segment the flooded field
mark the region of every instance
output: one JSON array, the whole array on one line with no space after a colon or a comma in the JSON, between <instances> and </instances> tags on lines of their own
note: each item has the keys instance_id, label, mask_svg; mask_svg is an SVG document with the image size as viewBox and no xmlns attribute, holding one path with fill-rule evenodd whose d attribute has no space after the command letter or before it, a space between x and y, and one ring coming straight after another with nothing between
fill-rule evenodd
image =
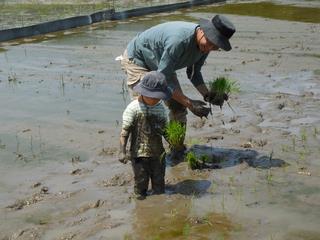
<instances>
[{"instance_id":1,"label":"flooded field","mask_svg":"<svg viewBox=\"0 0 320 240\"><path fill-rule=\"evenodd\" d=\"M110 9L114 9L119 11L150 6L156 6L175 3L184 2L183 0L145 0L141 1L133 0L103 0L87 1L79 0L57 1L46 1L22 0L12 1L0 0L0 30L17 27L23 27L44 22L56 20L76 16L89 15L95 12Z\"/></svg>"},{"instance_id":2,"label":"flooded field","mask_svg":"<svg viewBox=\"0 0 320 240\"><path fill-rule=\"evenodd\" d=\"M320 160L320 33L318 8L283 5L279 6L269 3L244 3L235 8L238 3L217 7L202 7L166 14L152 15L115 22L106 22L58 33L3 43L0 48L0 239L178 239L251 239L318 240L320 235ZM168 164L166 171L166 194L158 196L148 196L145 201L132 200L133 182L132 170L129 164L123 165L117 161L118 139L122 112L129 101L124 83L125 76L115 58L122 53L130 39L138 32L158 23L173 20L197 21L199 17L209 17L218 12L226 14L236 25L237 31L232 40L232 52L212 52L202 70L206 81L222 75L227 76L239 82L241 91L231 97L230 102L235 112L227 106L213 109L213 115L204 121L188 114L187 147L197 153L213 156L220 159L218 169L190 170L185 162L173 166ZM184 71L178 71L183 90L191 97L201 99L186 78ZM252 14L241 9L244 4L246 10L252 9ZM270 9L270 13L263 12L258 9Z\"/></svg>"}]
</instances>

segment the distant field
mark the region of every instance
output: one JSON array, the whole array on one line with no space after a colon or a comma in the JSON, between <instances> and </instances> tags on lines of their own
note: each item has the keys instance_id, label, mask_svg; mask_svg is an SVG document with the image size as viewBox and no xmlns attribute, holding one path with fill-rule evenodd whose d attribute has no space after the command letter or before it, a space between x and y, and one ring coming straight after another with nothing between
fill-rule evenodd
<instances>
[{"instance_id":1,"label":"distant field","mask_svg":"<svg viewBox=\"0 0 320 240\"><path fill-rule=\"evenodd\" d=\"M76 0L66 0L64 1L60 0L56 1L48 0L16 0L10 1L4 0L0 0L0 30L4 29L27 26L43 22L56 20L73 16L86 15L106 9L115 8L116 10L137 8L138 7L153 6L173 3L182 2L184 0L106 0L96 0L92 1Z\"/></svg>"}]
</instances>

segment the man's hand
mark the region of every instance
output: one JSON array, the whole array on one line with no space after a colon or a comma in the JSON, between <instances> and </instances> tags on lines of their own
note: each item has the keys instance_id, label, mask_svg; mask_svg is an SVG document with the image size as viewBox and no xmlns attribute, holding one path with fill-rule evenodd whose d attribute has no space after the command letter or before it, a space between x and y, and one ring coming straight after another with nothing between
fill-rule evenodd
<instances>
[{"instance_id":1,"label":"man's hand","mask_svg":"<svg viewBox=\"0 0 320 240\"><path fill-rule=\"evenodd\" d=\"M130 160L130 156L122 152L120 152L118 158L118 159L121 163L125 164Z\"/></svg>"},{"instance_id":2,"label":"man's hand","mask_svg":"<svg viewBox=\"0 0 320 240\"><path fill-rule=\"evenodd\" d=\"M207 117L211 110L207 107L205 107L206 103L202 101L198 100L191 100L190 98L190 102L191 104L189 108L189 109L192 113L201 118L204 117L208 118Z\"/></svg>"},{"instance_id":3,"label":"man's hand","mask_svg":"<svg viewBox=\"0 0 320 240\"><path fill-rule=\"evenodd\" d=\"M226 101L228 100L228 96L225 92L223 95L219 96L214 92L207 92L209 93L205 95L204 98L205 101L210 103L214 105L220 106L221 109L225 100Z\"/></svg>"}]
</instances>

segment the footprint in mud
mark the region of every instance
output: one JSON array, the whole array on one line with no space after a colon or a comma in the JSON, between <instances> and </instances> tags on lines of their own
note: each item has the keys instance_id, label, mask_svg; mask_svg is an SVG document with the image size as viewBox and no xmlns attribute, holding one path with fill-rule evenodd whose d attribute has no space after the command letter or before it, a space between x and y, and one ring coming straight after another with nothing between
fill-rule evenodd
<instances>
[{"instance_id":1,"label":"footprint in mud","mask_svg":"<svg viewBox=\"0 0 320 240\"><path fill-rule=\"evenodd\" d=\"M20 230L16 232L9 238L6 239L10 240L40 240L42 236L41 232L36 228L29 228L21 230ZM3 239L5 239L4 237Z\"/></svg>"},{"instance_id":2,"label":"footprint in mud","mask_svg":"<svg viewBox=\"0 0 320 240\"><path fill-rule=\"evenodd\" d=\"M49 188L48 187L44 187L46 186L42 187L39 193L34 193L31 197L24 199L20 199L16 200L13 204L7 206L6 208L17 211L22 209L26 206L32 205L41 201L44 200L46 194L47 196Z\"/></svg>"},{"instance_id":3,"label":"footprint in mud","mask_svg":"<svg viewBox=\"0 0 320 240\"><path fill-rule=\"evenodd\" d=\"M196 129L200 129L200 128L204 127L205 123L206 123L206 119L204 118L200 118L191 123L191 126Z\"/></svg>"},{"instance_id":4,"label":"footprint in mud","mask_svg":"<svg viewBox=\"0 0 320 240\"><path fill-rule=\"evenodd\" d=\"M133 182L133 175L126 173L119 173L121 174L117 174L110 179L104 180L97 184L105 187L118 186L127 186L132 184Z\"/></svg>"},{"instance_id":5,"label":"footprint in mud","mask_svg":"<svg viewBox=\"0 0 320 240\"><path fill-rule=\"evenodd\" d=\"M101 156L110 156L115 155L118 151L118 149L116 148L108 147L104 147L106 148L102 148L102 149L99 153L98 155Z\"/></svg>"},{"instance_id":6,"label":"footprint in mud","mask_svg":"<svg viewBox=\"0 0 320 240\"><path fill-rule=\"evenodd\" d=\"M99 199L100 200L94 201L96 202L87 203L76 209L75 212L76 215L83 213L91 209L97 208L101 207L105 203L104 201Z\"/></svg>"},{"instance_id":7,"label":"footprint in mud","mask_svg":"<svg viewBox=\"0 0 320 240\"><path fill-rule=\"evenodd\" d=\"M93 170L86 169L82 169L78 168L70 171L70 175L80 175L92 172Z\"/></svg>"}]
</instances>

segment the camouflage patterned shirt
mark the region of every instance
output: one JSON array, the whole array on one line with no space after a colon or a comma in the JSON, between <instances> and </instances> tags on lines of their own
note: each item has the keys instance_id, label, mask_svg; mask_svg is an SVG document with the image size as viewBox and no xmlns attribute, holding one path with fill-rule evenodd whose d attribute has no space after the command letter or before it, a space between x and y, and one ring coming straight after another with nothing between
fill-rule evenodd
<instances>
[{"instance_id":1,"label":"camouflage patterned shirt","mask_svg":"<svg viewBox=\"0 0 320 240\"><path fill-rule=\"evenodd\" d=\"M126 108L123 114L122 128L131 134L131 139L130 152L132 158L141 157L159 157L164 151L162 140L162 135L163 137L165 127L167 123L167 114L165 109L161 101L157 104L153 106L150 106L140 102L136 99L131 102Z\"/></svg>"}]
</instances>

